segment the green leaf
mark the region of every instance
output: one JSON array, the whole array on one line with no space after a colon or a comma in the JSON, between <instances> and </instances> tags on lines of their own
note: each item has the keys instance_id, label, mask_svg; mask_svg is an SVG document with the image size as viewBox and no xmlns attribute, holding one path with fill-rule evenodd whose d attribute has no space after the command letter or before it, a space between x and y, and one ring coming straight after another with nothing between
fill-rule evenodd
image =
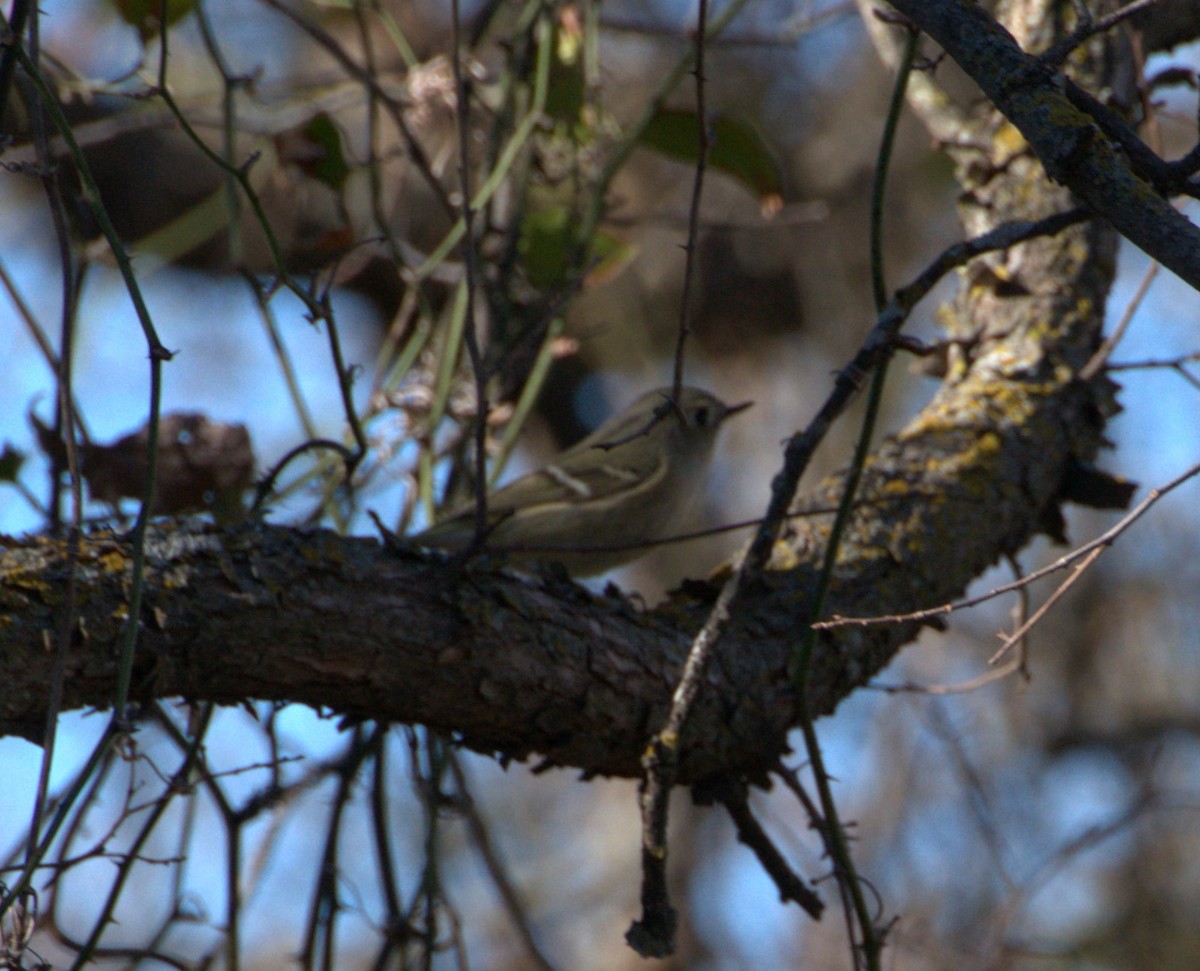
<instances>
[{"instance_id":1,"label":"green leaf","mask_svg":"<svg viewBox=\"0 0 1200 971\"><path fill-rule=\"evenodd\" d=\"M307 174L337 191L342 188L350 172L342 147L342 135L327 113L322 112L312 118L301 131L311 149L311 155L299 164Z\"/></svg>"},{"instance_id":2,"label":"green leaf","mask_svg":"<svg viewBox=\"0 0 1200 971\"><path fill-rule=\"evenodd\" d=\"M757 197L765 213L772 214L782 205L783 178L781 169L766 143L756 129L748 124L726 117L715 117L710 124L710 148L707 165L732 177L743 185ZM700 157L698 118L695 112L664 108L656 113L639 137L640 144L663 155L695 165Z\"/></svg>"},{"instance_id":3,"label":"green leaf","mask_svg":"<svg viewBox=\"0 0 1200 971\"><path fill-rule=\"evenodd\" d=\"M570 207L556 204L528 212L523 220L518 248L526 274L531 284L543 290L550 290L565 282L571 248L577 244L574 232L578 225ZM600 230L591 239L590 262L586 278L587 286L597 285L618 275L633 259L636 249L628 243Z\"/></svg>"},{"instance_id":4,"label":"green leaf","mask_svg":"<svg viewBox=\"0 0 1200 971\"><path fill-rule=\"evenodd\" d=\"M170 27L191 12L195 6L195 0L110 0L122 19L137 28L144 42L155 36L162 30L163 26Z\"/></svg>"},{"instance_id":5,"label":"green leaf","mask_svg":"<svg viewBox=\"0 0 1200 971\"><path fill-rule=\"evenodd\" d=\"M566 271L568 249L573 243L572 227L568 207L563 205L552 205L527 211L522 221L518 250L528 279L536 288L549 289L561 282Z\"/></svg>"},{"instance_id":6,"label":"green leaf","mask_svg":"<svg viewBox=\"0 0 1200 971\"><path fill-rule=\"evenodd\" d=\"M585 102L585 80L582 36L579 32L578 26L569 21L557 24L552 40L554 48L544 110L547 116L568 125L574 125L579 122Z\"/></svg>"},{"instance_id":7,"label":"green leaf","mask_svg":"<svg viewBox=\"0 0 1200 971\"><path fill-rule=\"evenodd\" d=\"M0 457L0 482L15 482L26 457L25 453L14 448L11 444L6 442Z\"/></svg>"}]
</instances>

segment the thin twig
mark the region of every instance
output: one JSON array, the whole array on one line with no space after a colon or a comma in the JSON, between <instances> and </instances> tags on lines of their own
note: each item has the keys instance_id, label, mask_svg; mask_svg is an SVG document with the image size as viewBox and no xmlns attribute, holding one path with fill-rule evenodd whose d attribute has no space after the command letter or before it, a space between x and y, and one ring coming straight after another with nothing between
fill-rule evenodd
<instances>
[{"instance_id":1,"label":"thin twig","mask_svg":"<svg viewBox=\"0 0 1200 971\"><path fill-rule=\"evenodd\" d=\"M454 778L458 796L458 807L464 818L471 838L500 896L504 908L517 931L532 966L544 971L554 971L554 966L542 953L535 938L524 903L521 899L491 838L488 826L471 793L468 777L457 753L450 749L448 753L448 763Z\"/></svg>"},{"instance_id":2,"label":"thin twig","mask_svg":"<svg viewBox=\"0 0 1200 971\"><path fill-rule=\"evenodd\" d=\"M996 587L984 594L909 613L874 617L846 617L838 616L813 624L814 629L823 630L847 626L870 626L927 620L980 604L994 598L1019 589L1057 571L1064 569L1099 548L1111 546L1119 536L1161 499L1188 480L1200 474L1200 463L1197 463L1159 487L1152 489L1142 501L1112 527L1090 542L1066 554L1045 567L1038 569L1016 581Z\"/></svg>"},{"instance_id":3,"label":"thin twig","mask_svg":"<svg viewBox=\"0 0 1200 971\"><path fill-rule=\"evenodd\" d=\"M457 104L460 189L461 198L460 217L465 228L462 245L466 291L464 339L472 372L476 403L473 425L474 451L475 546L483 544L488 530L487 477L487 428L488 408L486 378L483 359L476 331L475 306L475 289L478 278L474 207L472 203L470 172L470 114L469 91L462 64L461 14L459 0L451 0L453 64Z\"/></svg>"},{"instance_id":4,"label":"thin twig","mask_svg":"<svg viewBox=\"0 0 1200 971\"><path fill-rule=\"evenodd\" d=\"M1090 380L1106 365L1112 354L1123 338L1161 267L1157 261L1151 261L1136 290L1125 308L1120 319L1110 335L1103 340L1100 346L1081 370L1079 375L1081 380L1086 381Z\"/></svg>"},{"instance_id":5,"label":"thin twig","mask_svg":"<svg viewBox=\"0 0 1200 971\"><path fill-rule=\"evenodd\" d=\"M336 323L327 289L320 297L315 292L316 280L312 281L311 288L302 287L293 276L287 264L283 250L264 207L249 178L249 169L259 159L257 154L252 155L241 165L235 165L208 146L195 130L177 102L167 83L168 50L167 31L161 35L157 87L156 92L185 134L212 163L237 182L249 203L266 242L278 280L304 304L312 323L324 321L333 359L346 421L357 447L347 461L346 482L350 482L354 471L367 453L369 444L352 399L353 373L344 365Z\"/></svg>"},{"instance_id":6,"label":"thin twig","mask_svg":"<svg viewBox=\"0 0 1200 971\"><path fill-rule=\"evenodd\" d=\"M86 941L81 944L72 969L87 967L98 953L101 936L113 922L113 913L136 863L142 847L154 833L160 821L175 798L189 792L189 781L200 754L202 736L198 736L188 750L177 770L166 783L160 796L150 804L148 812L124 854Z\"/></svg>"},{"instance_id":7,"label":"thin twig","mask_svg":"<svg viewBox=\"0 0 1200 971\"><path fill-rule=\"evenodd\" d=\"M753 852L778 889L782 900L795 902L815 920L820 919L825 905L807 883L793 871L751 811L748 800L747 785L725 779L715 794L733 820L739 840Z\"/></svg>"},{"instance_id":8,"label":"thin twig","mask_svg":"<svg viewBox=\"0 0 1200 971\"><path fill-rule=\"evenodd\" d=\"M786 765L781 760L775 768L776 774L783 780L786 787L794 794L808 816L810 825L818 834L824 847L826 856L832 860L833 854L830 832L821 813L820 808L804 788L799 777L799 770ZM841 903L841 914L846 927L847 940L853 940L855 929L855 910L846 881L834 880Z\"/></svg>"},{"instance_id":9,"label":"thin twig","mask_svg":"<svg viewBox=\"0 0 1200 971\"><path fill-rule=\"evenodd\" d=\"M832 781L825 765L808 700L808 679L818 634L811 626L805 631L791 661L800 725L823 812L830 855L843 896L852 903L858 930L857 940L852 936L849 942L854 967L864 965L872 971L879 969L883 937L868 906L832 790ZM919 32L908 24L876 163L872 187L870 248L873 294L877 312L884 310L887 293L882 247L882 224L887 175L891 160L895 137L909 79L915 62ZM882 402L887 367L892 354L886 351L880 358L872 376L871 384L853 459L846 474L811 608L811 617L820 617L832 582L834 570L866 462Z\"/></svg>"},{"instance_id":10,"label":"thin twig","mask_svg":"<svg viewBox=\"0 0 1200 971\"><path fill-rule=\"evenodd\" d=\"M326 50L350 76L370 90L386 108L404 140L409 155L443 209L452 217L457 211L445 189L437 178L423 147L410 128L404 114L404 106L381 86L377 78L351 58L335 38L299 10L282 0L261 0L264 4L284 15Z\"/></svg>"},{"instance_id":11,"label":"thin twig","mask_svg":"<svg viewBox=\"0 0 1200 971\"><path fill-rule=\"evenodd\" d=\"M697 126L697 157L694 170L693 187L689 209L685 264L673 371L672 398L678 408L682 391L686 340L690 332L689 325L693 280L697 258L699 222L704 181L711 144L711 137L707 113L705 65L706 33L708 17L708 0L700 0L695 35L695 65L693 71L695 82Z\"/></svg>"},{"instance_id":12,"label":"thin twig","mask_svg":"<svg viewBox=\"0 0 1200 971\"><path fill-rule=\"evenodd\" d=\"M1024 638L1028 631L1032 629L1083 575L1105 550L1101 547L1092 550L1079 562L1074 565L1072 574L1057 587L1041 606L1010 635L1006 637L1002 645L989 660L990 665L997 665L1013 646Z\"/></svg>"},{"instance_id":13,"label":"thin twig","mask_svg":"<svg viewBox=\"0 0 1200 971\"><path fill-rule=\"evenodd\" d=\"M90 167L74 138L69 122L37 65L23 48L19 38L14 38L12 49L18 61L35 86L45 108L65 141L81 182L84 198L109 246L133 305L147 345L150 365L150 413L147 425L147 466L144 495L131 538L131 576L127 623L118 661L113 717L123 725L127 720L127 705L132 673L133 658L140 628L145 564L145 538L158 478L158 443L162 390L162 364L174 356L161 342L146 305L127 253L109 217ZM8 21L0 13L0 30L9 30Z\"/></svg>"},{"instance_id":14,"label":"thin twig","mask_svg":"<svg viewBox=\"0 0 1200 971\"><path fill-rule=\"evenodd\" d=\"M1054 44L1041 54L1039 59L1048 67L1059 68L1071 52L1093 37L1108 30L1133 16L1161 2L1161 0L1135 0L1125 6L1098 19L1082 16L1079 26L1068 35Z\"/></svg>"},{"instance_id":15,"label":"thin twig","mask_svg":"<svg viewBox=\"0 0 1200 971\"><path fill-rule=\"evenodd\" d=\"M867 686L868 690L880 691L886 694L896 694L907 693L940 696L972 693L994 682L1000 681L1021 670L1022 659L1019 655L1001 667L990 670L966 681L952 684L937 684L927 685L912 681L896 683L873 683Z\"/></svg>"},{"instance_id":16,"label":"thin twig","mask_svg":"<svg viewBox=\"0 0 1200 971\"><path fill-rule=\"evenodd\" d=\"M51 768L55 757L58 721L62 706L66 674L66 657L75 632L78 615L77 571L83 520L83 502L72 379L73 339L79 292L59 173L50 158L44 111L35 97L28 107L38 162L38 169L51 214L58 251L62 289L59 349L55 366L57 399L55 433L63 443L70 483L71 519L67 539L67 568L66 591L54 637L55 656L41 741L42 749L25 862L25 873L32 873L39 838L48 805ZM60 530L61 461L56 450L51 456L50 494L47 509L51 533ZM39 58L39 12L35 4L29 15L30 58L37 64Z\"/></svg>"},{"instance_id":17,"label":"thin twig","mask_svg":"<svg viewBox=\"0 0 1200 971\"><path fill-rule=\"evenodd\" d=\"M644 757L640 796L641 823L642 915L627 931L626 939L643 957L662 957L673 953L677 916L670 901L667 877L669 800L675 777L678 739L699 687L700 676L708 656L698 637L676 688L668 718L662 729L653 737ZM672 400L676 409L680 407L689 312L704 176L710 144L706 111L704 63L708 26L708 0L700 0L694 39L694 69L697 105L698 151L689 216L685 268L674 362Z\"/></svg>"},{"instance_id":18,"label":"thin twig","mask_svg":"<svg viewBox=\"0 0 1200 971\"><path fill-rule=\"evenodd\" d=\"M1170 358L1152 358L1135 361L1119 362L1108 365L1108 370L1114 372L1151 369L1178 369L1186 364L1200 362L1200 351L1196 351Z\"/></svg>"}]
</instances>

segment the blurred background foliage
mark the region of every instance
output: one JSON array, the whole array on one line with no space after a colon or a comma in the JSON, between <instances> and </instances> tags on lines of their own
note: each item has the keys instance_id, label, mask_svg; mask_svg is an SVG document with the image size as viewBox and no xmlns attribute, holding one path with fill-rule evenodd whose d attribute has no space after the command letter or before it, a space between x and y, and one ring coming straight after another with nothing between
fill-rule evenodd
<instances>
[{"instance_id":1,"label":"blurred background foliage","mask_svg":"<svg viewBox=\"0 0 1200 971\"><path fill-rule=\"evenodd\" d=\"M290 3L280 0L180 0L166 7L144 0L45 2L37 22L42 59L134 262L162 340L177 355L166 367L162 409L246 426L260 476L306 438L336 440L354 460L330 450L307 452L281 471L269 516L368 533L370 510L399 533L425 523L442 496L468 497L477 391L465 344L473 327L483 350L494 475L535 465L644 389L669 382L680 310L696 123L690 68L692 3L464 4L462 28L471 110L459 117L449 5L433 1ZM83 859L40 887L35 953L66 967L93 930L118 873L128 875L103 943L112 967L196 967L226 961L233 938L243 966L433 966L607 968L641 965L621 937L638 904L638 822L633 784L538 773L457 752L417 728L345 727L320 712L250 705L240 710L162 709L107 766L58 844L56 860ZM1031 635L1024 671L974 688L1014 605L993 601L930 633L820 727L859 864L894 923L887 959L893 969L1180 969L1200 966L1200 607L1194 482L1122 539ZM728 432L698 525L749 520L763 509L782 438L803 424L873 320L866 240L870 180L890 88L853 7L816 0L752 0L709 47L706 96L716 142L704 199L686 378L730 400L755 399L754 416ZM54 144L72 257L67 286L38 171L32 98L17 85L7 104L0 328L9 357L0 398L0 436L7 444L0 529L33 531L65 517L60 461L39 448L27 412L57 430L54 357L69 334L73 392L89 443L118 442L148 415L144 342L71 166ZM661 965L689 968L848 967L844 927L833 910L819 926L785 906L721 815L676 801L671 873L683 917L679 955ZM1116 362L1174 362L1128 369L1109 467L1152 487L1196 460L1199 382L1181 358L1197 352L1197 295L1163 273L1133 302L1148 265L1126 246L1109 315L1137 314ZM889 283L901 284L958 235L950 168L914 119L904 119L889 181L885 227ZM617 578L649 599L730 554L742 533L657 550ZM7 866L19 861L40 762L31 744L0 740ZM828 873L799 805L757 792L755 806L804 874ZM480 283L470 322L459 218L459 133L468 130ZM1181 87L1152 118L1171 158L1195 142L1195 94ZM53 780L59 788L77 772L101 726L75 713L63 717ZM901 426L934 385L895 368L884 431ZM195 797L168 800L187 728L204 739ZM128 851L154 805L164 806L134 865L115 867L104 854ZM824 448L815 476L848 459L853 419ZM1075 511L1068 526L1077 543L1111 526L1113 516ZM1194 47L1152 58L1146 73L1196 65ZM1027 570L1061 553L1045 543L1019 555ZM127 501L118 489L88 511L102 518ZM914 333L934 337L935 298ZM998 568L979 588L1010 578Z\"/></svg>"}]
</instances>

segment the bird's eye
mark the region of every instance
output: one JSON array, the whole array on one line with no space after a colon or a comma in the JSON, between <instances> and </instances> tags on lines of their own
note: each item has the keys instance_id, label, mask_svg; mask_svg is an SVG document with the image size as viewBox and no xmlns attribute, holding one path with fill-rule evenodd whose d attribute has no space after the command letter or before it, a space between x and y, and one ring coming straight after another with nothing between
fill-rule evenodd
<instances>
[{"instance_id":1,"label":"bird's eye","mask_svg":"<svg viewBox=\"0 0 1200 971\"><path fill-rule=\"evenodd\" d=\"M693 425L698 428L703 428L707 427L711 424L713 417L711 410L707 407L699 407L693 412L692 419Z\"/></svg>"}]
</instances>

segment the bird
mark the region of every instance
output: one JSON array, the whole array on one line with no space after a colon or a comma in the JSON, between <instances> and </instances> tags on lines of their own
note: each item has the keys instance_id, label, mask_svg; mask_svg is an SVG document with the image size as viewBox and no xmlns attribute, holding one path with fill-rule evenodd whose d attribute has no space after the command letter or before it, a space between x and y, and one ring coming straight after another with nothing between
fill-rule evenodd
<instances>
[{"instance_id":1,"label":"bird","mask_svg":"<svg viewBox=\"0 0 1200 971\"><path fill-rule=\"evenodd\" d=\"M586 577L602 573L640 557L656 541L669 538L703 490L718 432L727 419L751 406L752 402L729 405L703 389L683 386L676 399L670 387L649 391L545 466L487 494L487 529L482 546L490 552L503 553L514 566L558 560L573 577ZM415 544L457 552L471 548L476 539L476 508L472 501L411 538Z\"/></svg>"}]
</instances>

